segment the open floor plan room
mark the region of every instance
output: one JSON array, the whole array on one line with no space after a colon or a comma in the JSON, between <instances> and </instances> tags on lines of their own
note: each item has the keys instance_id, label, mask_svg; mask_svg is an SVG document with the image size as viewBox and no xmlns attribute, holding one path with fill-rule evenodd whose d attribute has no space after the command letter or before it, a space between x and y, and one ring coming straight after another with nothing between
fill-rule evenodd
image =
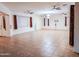
<instances>
[{"instance_id":1,"label":"open floor plan room","mask_svg":"<svg viewBox=\"0 0 79 59\"><path fill-rule=\"evenodd\" d=\"M1 2L0 5L0 57L31 57L78 57L79 55L79 25L79 3L75 2Z\"/></svg>"}]
</instances>

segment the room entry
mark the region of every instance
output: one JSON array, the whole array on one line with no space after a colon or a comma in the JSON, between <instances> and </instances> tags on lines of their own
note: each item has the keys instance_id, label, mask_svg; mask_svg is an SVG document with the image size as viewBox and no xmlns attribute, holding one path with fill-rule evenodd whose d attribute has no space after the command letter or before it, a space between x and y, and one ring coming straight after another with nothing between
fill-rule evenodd
<instances>
[{"instance_id":1,"label":"room entry","mask_svg":"<svg viewBox=\"0 0 79 59\"><path fill-rule=\"evenodd\" d=\"M0 12L0 36L7 36L8 31L8 27L9 25L8 26L9 22L8 24L9 19L8 18L9 16L7 14Z\"/></svg>"}]
</instances>

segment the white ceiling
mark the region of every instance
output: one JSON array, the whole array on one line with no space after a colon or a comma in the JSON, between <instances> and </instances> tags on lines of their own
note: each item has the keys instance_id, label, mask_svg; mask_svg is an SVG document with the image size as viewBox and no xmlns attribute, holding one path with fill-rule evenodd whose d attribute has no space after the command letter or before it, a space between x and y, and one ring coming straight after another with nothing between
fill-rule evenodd
<instances>
[{"instance_id":1,"label":"white ceiling","mask_svg":"<svg viewBox=\"0 0 79 59\"><path fill-rule=\"evenodd\" d=\"M69 6L74 4L76 3L68 2L4 2L2 3L12 11L21 12L23 13L27 10L33 11L35 15L36 14L41 14L39 15L44 14L57 14L55 13L59 14L57 13L63 13L69 11ZM61 10L52 10L52 9L55 4L56 6L61 8ZM65 6L63 6L63 4L68 4Z\"/></svg>"}]
</instances>

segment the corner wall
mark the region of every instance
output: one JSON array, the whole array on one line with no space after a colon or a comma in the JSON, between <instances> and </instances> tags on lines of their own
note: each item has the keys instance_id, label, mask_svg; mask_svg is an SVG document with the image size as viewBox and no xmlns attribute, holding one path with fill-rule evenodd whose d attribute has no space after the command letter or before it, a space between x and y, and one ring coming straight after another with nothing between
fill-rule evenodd
<instances>
[{"instance_id":1,"label":"corner wall","mask_svg":"<svg viewBox=\"0 0 79 59\"><path fill-rule=\"evenodd\" d=\"M6 6L1 3L0 4L0 12L4 12L4 13L9 15L8 22L7 21L8 25L7 23L8 30L7 28L6 33L3 34L6 36L11 36L11 31L10 24L11 26L10 21L12 18L10 17L11 15L11 11L6 7L4 7Z\"/></svg>"},{"instance_id":2,"label":"corner wall","mask_svg":"<svg viewBox=\"0 0 79 59\"><path fill-rule=\"evenodd\" d=\"M75 6L75 18L74 23L75 21L74 26L74 48L73 48L75 52L79 53L79 3L76 3Z\"/></svg>"}]
</instances>

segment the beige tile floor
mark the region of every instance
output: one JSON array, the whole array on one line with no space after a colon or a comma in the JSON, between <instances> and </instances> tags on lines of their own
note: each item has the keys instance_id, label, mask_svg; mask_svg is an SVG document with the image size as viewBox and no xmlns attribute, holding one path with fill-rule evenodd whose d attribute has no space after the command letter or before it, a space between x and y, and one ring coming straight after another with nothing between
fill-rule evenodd
<instances>
[{"instance_id":1,"label":"beige tile floor","mask_svg":"<svg viewBox=\"0 0 79 59\"><path fill-rule=\"evenodd\" d=\"M55 56L60 57L66 57L69 56L67 57L75 56L79 56L78 54L74 53L71 46L69 46L69 32L65 30L60 31L62 30L39 30L41 31L29 32L25 33L13 36L14 37L0 37L0 56L20 56L35 57L57 57Z\"/></svg>"}]
</instances>

